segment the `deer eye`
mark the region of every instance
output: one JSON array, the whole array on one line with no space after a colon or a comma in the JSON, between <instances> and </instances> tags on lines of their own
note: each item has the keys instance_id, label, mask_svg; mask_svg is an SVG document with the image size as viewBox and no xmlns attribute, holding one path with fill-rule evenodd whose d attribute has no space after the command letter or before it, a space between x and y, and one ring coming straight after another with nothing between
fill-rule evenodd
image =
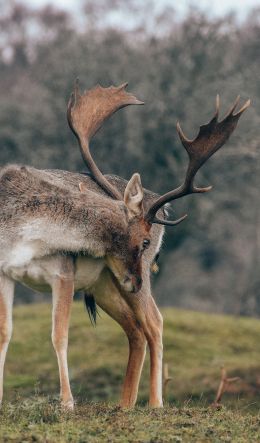
<instances>
[{"instance_id":1,"label":"deer eye","mask_svg":"<svg viewBox=\"0 0 260 443\"><path fill-rule=\"evenodd\" d=\"M150 240L148 239L144 239L143 242L143 247L144 249L148 248L150 244Z\"/></svg>"}]
</instances>

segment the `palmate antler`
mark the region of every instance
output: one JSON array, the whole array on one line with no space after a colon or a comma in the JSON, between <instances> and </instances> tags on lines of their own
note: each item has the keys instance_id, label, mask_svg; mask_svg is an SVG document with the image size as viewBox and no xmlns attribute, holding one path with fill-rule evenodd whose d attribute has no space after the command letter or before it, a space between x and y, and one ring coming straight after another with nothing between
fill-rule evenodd
<instances>
[{"instance_id":1,"label":"palmate antler","mask_svg":"<svg viewBox=\"0 0 260 443\"><path fill-rule=\"evenodd\" d=\"M112 197L116 199L122 199L122 195L115 187L111 185L96 165L90 153L89 145L90 140L100 128L105 120L118 110L129 105L140 105L144 103L138 100L135 96L125 90L127 82L118 87L111 86L106 89L98 85L90 90L80 94L78 80L77 80L69 101L67 111L67 118L70 127L78 139L82 155L85 162L97 183Z\"/></svg>"},{"instance_id":2,"label":"palmate antler","mask_svg":"<svg viewBox=\"0 0 260 443\"><path fill-rule=\"evenodd\" d=\"M234 113L239 101L239 95L229 111L222 121L218 122L219 106L219 95L216 98L216 111L214 117L207 124L200 126L199 132L196 138L190 140L186 138L181 128L179 123L177 123L177 131L181 141L189 156L189 162L184 182L181 186L159 197L146 213L145 218L149 223L155 223L167 225L176 225L185 219L186 215L175 221L162 220L156 216L159 209L167 203L189 194L196 193L201 193L209 191L212 187L201 188L194 186L194 177L199 169L214 153L224 145L234 130L242 113L250 106L250 99L245 103L238 112Z\"/></svg>"}]
</instances>

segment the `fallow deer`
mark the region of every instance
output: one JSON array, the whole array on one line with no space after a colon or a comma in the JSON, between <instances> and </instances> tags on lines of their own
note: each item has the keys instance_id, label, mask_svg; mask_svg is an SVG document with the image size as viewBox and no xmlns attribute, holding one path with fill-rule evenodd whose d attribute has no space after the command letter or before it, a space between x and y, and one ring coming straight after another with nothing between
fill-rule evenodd
<instances>
[{"instance_id":1,"label":"fallow deer","mask_svg":"<svg viewBox=\"0 0 260 443\"><path fill-rule=\"evenodd\" d=\"M162 407L162 318L151 294L150 279L150 267L160 248L164 231L163 225L175 225L181 222L185 217L169 222L163 209L165 204L188 194L205 192L211 189L195 187L193 183L195 175L204 162L223 145L235 128L239 118L249 105L249 100L238 112L234 113L238 100L224 119L218 123L219 99L214 117L208 124L201 126L198 136L193 140L187 140L178 123L177 128L181 141L189 156L189 163L184 183L178 188L160 197L149 191L143 190L139 175L135 173L128 183L120 177L103 175L94 162L89 150L89 141L108 117L122 107L132 104L143 104L132 95L125 92L126 83L119 87L102 88L98 86L81 95L76 85L68 106L68 123L78 139L84 160L90 171L90 176L58 170L38 170L31 167L9 165L0 170L0 320L0 402L3 394L3 373L6 354L12 331L12 309L15 280L39 291L53 291L53 315L52 340L57 355L60 378L61 401L64 407L72 409L74 404L69 381L67 362L68 329L71 305L75 291L85 290L86 300L91 296L98 305L120 324L126 333L129 341L129 359L122 392L121 405L126 408L135 405L147 341L150 352L150 406Z\"/></svg>"}]
</instances>

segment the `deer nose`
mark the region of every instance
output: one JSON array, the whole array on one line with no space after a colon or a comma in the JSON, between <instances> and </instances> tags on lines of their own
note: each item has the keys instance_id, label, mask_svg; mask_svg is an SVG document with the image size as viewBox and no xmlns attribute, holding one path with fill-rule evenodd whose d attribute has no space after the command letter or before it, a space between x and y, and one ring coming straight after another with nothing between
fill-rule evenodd
<instances>
[{"instance_id":1,"label":"deer nose","mask_svg":"<svg viewBox=\"0 0 260 443\"><path fill-rule=\"evenodd\" d=\"M128 292L133 292L134 288L133 282L131 276L127 275L126 275L123 281L123 285L124 289Z\"/></svg>"},{"instance_id":2,"label":"deer nose","mask_svg":"<svg viewBox=\"0 0 260 443\"><path fill-rule=\"evenodd\" d=\"M132 293L136 293L141 289L142 283L142 278L139 276L134 276L128 275L124 277L123 285L126 291Z\"/></svg>"}]
</instances>

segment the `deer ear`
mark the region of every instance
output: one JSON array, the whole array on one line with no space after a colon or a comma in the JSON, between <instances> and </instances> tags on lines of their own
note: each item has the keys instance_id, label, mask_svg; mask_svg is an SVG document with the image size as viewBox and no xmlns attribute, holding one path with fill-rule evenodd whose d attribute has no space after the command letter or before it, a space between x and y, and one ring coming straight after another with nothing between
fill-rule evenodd
<instances>
[{"instance_id":1,"label":"deer ear","mask_svg":"<svg viewBox=\"0 0 260 443\"><path fill-rule=\"evenodd\" d=\"M144 195L143 193L143 189L140 176L138 173L135 173L131 178L128 183L125 189L124 196L124 202L127 208L129 214L129 218L132 218L137 216L139 217L143 215L143 199Z\"/></svg>"}]
</instances>

